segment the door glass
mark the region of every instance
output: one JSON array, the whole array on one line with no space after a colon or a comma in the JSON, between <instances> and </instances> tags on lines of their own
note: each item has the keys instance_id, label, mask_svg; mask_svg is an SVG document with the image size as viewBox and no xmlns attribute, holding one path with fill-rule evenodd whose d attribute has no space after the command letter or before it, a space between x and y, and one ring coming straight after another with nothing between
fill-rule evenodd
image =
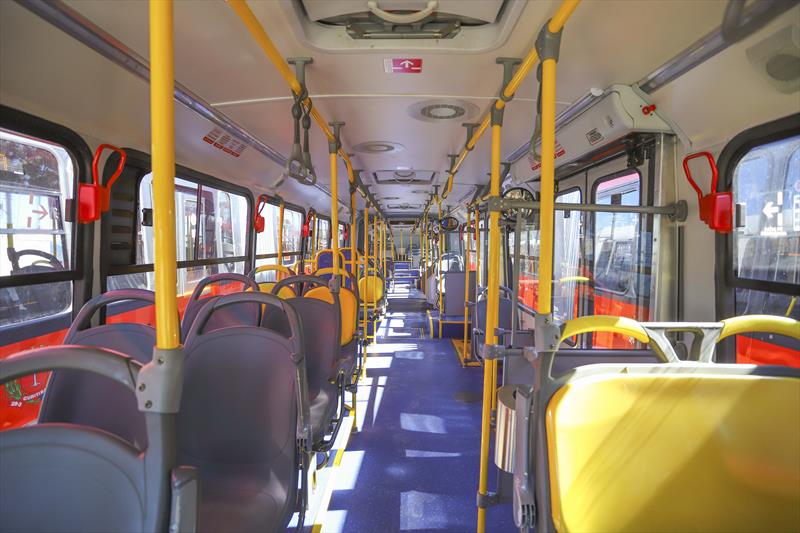
<instances>
[{"instance_id":1,"label":"door glass","mask_svg":"<svg viewBox=\"0 0 800 533\"><path fill-rule=\"evenodd\" d=\"M652 256L647 236L642 234L642 215L631 213L594 213L593 260L593 314L620 316L645 321L650 320L650 273ZM641 178L638 172L634 170L624 174L601 179L595 184L594 203L602 205L640 205ZM625 349L638 347L633 339L613 333L594 333L592 343L593 347Z\"/></svg>"}]
</instances>

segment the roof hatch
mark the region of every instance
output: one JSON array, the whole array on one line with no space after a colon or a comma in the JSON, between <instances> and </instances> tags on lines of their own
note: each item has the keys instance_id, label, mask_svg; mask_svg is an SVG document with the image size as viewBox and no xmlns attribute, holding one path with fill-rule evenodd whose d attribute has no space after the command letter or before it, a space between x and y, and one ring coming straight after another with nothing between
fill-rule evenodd
<instances>
[{"instance_id":1,"label":"roof hatch","mask_svg":"<svg viewBox=\"0 0 800 533\"><path fill-rule=\"evenodd\" d=\"M489 50L501 45L505 40L528 0L486 0L480 1L448 0L345 0L334 2L327 0L293 0L292 5L306 38L312 46L326 50L390 49L402 45L405 50L410 46L420 49L433 47L472 52Z\"/></svg>"}]
</instances>

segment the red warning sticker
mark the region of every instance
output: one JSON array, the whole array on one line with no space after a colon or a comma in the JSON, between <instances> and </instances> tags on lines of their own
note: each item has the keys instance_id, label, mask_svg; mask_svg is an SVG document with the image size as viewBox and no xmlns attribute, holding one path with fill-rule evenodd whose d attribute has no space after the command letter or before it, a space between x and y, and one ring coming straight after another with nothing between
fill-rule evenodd
<instances>
[{"instance_id":1,"label":"red warning sticker","mask_svg":"<svg viewBox=\"0 0 800 533\"><path fill-rule=\"evenodd\" d=\"M555 149L555 158L556 160L566 155L566 151L562 145L556 140ZM532 154L528 154L528 159L531 164L531 170L535 171L540 170L541 166L541 162L535 160Z\"/></svg>"},{"instance_id":2,"label":"red warning sticker","mask_svg":"<svg viewBox=\"0 0 800 533\"><path fill-rule=\"evenodd\" d=\"M218 128L215 128L203 137L203 141L228 154L234 157L239 157L243 151L247 148L247 144Z\"/></svg>"}]
</instances>

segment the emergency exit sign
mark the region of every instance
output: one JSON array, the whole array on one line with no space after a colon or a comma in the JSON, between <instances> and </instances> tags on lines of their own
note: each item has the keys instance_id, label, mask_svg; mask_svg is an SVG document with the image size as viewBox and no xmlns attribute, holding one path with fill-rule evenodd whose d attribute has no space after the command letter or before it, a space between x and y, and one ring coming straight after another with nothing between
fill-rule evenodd
<instances>
[{"instance_id":1,"label":"emergency exit sign","mask_svg":"<svg viewBox=\"0 0 800 533\"><path fill-rule=\"evenodd\" d=\"M422 58L388 58L384 60L384 65L386 73L402 73L407 74L414 73L414 74L422 72Z\"/></svg>"}]
</instances>

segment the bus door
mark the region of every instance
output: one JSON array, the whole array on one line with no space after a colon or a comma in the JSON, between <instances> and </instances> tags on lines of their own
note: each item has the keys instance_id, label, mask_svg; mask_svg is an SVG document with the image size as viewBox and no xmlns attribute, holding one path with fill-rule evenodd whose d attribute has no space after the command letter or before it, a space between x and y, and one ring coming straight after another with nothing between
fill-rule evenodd
<instances>
[{"instance_id":1,"label":"bus door","mask_svg":"<svg viewBox=\"0 0 800 533\"><path fill-rule=\"evenodd\" d=\"M587 287L585 308L588 314L621 316L643 321L652 320L652 246L653 216L628 213L598 212L587 214L589 232L585 241ZM631 157L624 155L587 171L586 178L587 201L594 204L632 206L649 204L652 175L652 150L644 149L639 153L644 154L634 165L629 165ZM638 347L633 339L612 333L594 333L592 337L590 347L621 349L630 349Z\"/></svg>"}]
</instances>

